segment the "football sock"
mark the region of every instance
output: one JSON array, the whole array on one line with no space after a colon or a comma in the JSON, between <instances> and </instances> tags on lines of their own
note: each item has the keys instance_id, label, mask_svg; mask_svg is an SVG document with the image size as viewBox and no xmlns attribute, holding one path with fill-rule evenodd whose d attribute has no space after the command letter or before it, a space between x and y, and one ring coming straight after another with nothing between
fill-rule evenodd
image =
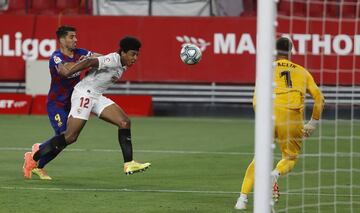
<instances>
[{"instance_id":1,"label":"football sock","mask_svg":"<svg viewBox=\"0 0 360 213\"><path fill-rule=\"evenodd\" d=\"M244 199L242 200L247 200L247 194L245 194L241 193L240 196L240 198Z\"/></svg>"},{"instance_id":2,"label":"football sock","mask_svg":"<svg viewBox=\"0 0 360 213\"><path fill-rule=\"evenodd\" d=\"M296 161L296 159L281 159L278 163L276 167L276 170L281 174L279 175L284 175L291 171L295 165Z\"/></svg>"},{"instance_id":3,"label":"football sock","mask_svg":"<svg viewBox=\"0 0 360 213\"><path fill-rule=\"evenodd\" d=\"M254 180L254 160L252 160L252 161L249 165L246 171L244 179L242 184L241 193L244 194L249 194L251 191L253 186Z\"/></svg>"},{"instance_id":4,"label":"football sock","mask_svg":"<svg viewBox=\"0 0 360 213\"><path fill-rule=\"evenodd\" d=\"M274 169L271 173L272 177L275 178L276 181L279 177L280 175L280 172L276 169Z\"/></svg>"},{"instance_id":5,"label":"football sock","mask_svg":"<svg viewBox=\"0 0 360 213\"><path fill-rule=\"evenodd\" d=\"M58 153L62 151L67 145L66 143L64 134L62 134L53 137L40 145L39 150L34 154L33 159L36 161L45 156L51 155L51 153Z\"/></svg>"},{"instance_id":6,"label":"football sock","mask_svg":"<svg viewBox=\"0 0 360 213\"><path fill-rule=\"evenodd\" d=\"M38 164L37 168L41 168L40 169L44 168L46 164L47 164L55 158L62 150L58 150L56 149L46 155L40 158ZM45 144L41 144L40 147L44 145ZM48 141L44 142L46 143L50 142Z\"/></svg>"},{"instance_id":7,"label":"football sock","mask_svg":"<svg viewBox=\"0 0 360 213\"><path fill-rule=\"evenodd\" d=\"M118 139L122 152L124 160L124 162L129 162L133 160L133 152L131 138L131 130L129 129L118 129Z\"/></svg>"}]
</instances>

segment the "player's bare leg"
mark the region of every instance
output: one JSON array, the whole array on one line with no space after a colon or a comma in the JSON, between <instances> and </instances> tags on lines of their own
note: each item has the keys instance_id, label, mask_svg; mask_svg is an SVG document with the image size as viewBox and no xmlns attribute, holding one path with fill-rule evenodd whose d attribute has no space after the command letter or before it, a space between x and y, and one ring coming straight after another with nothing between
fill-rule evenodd
<instances>
[{"instance_id":1,"label":"player's bare leg","mask_svg":"<svg viewBox=\"0 0 360 213\"><path fill-rule=\"evenodd\" d=\"M67 129L64 134L65 140L68 146L69 145L73 143L76 142L76 141L87 121L87 120L76 118L75 118L72 116L71 115L68 119L67 125Z\"/></svg>"},{"instance_id":2,"label":"player's bare leg","mask_svg":"<svg viewBox=\"0 0 360 213\"><path fill-rule=\"evenodd\" d=\"M130 120L126 114L119 106L115 104L111 104L104 109L101 113L100 117L101 119L118 126L118 140L123 154L124 162L124 173L128 175L128 174L132 174L138 172L143 171L150 167L151 163L139 163L133 160L133 152L131 138L131 124Z\"/></svg>"}]
</instances>

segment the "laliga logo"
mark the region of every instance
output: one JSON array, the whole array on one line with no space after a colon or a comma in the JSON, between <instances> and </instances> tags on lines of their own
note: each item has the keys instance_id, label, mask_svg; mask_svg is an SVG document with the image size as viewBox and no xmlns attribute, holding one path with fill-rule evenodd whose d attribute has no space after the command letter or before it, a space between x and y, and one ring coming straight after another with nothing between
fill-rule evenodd
<instances>
[{"instance_id":1,"label":"laliga logo","mask_svg":"<svg viewBox=\"0 0 360 213\"><path fill-rule=\"evenodd\" d=\"M185 35L183 36L176 36L176 40L184 44L181 45L184 46L186 44L190 44L188 43L194 44L199 47L202 52L203 52L207 49L205 48L211 44L210 42L207 42L202 38L189 37Z\"/></svg>"},{"instance_id":2,"label":"laliga logo","mask_svg":"<svg viewBox=\"0 0 360 213\"><path fill-rule=\"evenodd\" d=\"M19 108L23 107L28 103L25 101L17 101L17 102L13 100L0 100L0 109L3 108Z\"/></svg>"},{"instance_id":3,"label":"laliga logo","mask_svg":"<svg viewBox=\"0 0 360 213\"><path fill-rule=\"evenodd\" d=\"M56 39L45 39L41 40L37 39L26 39L22 40L22 32L15 32L15 39L13 44L9 43L11 42L10 35L5 34L0 37L0 56L21 56L25 60L36 60L39 55L46 58L51 56L52 52L56 50ZM14 46L14 49L11 49L11 46Z\"/></svg>"}]
</instances>

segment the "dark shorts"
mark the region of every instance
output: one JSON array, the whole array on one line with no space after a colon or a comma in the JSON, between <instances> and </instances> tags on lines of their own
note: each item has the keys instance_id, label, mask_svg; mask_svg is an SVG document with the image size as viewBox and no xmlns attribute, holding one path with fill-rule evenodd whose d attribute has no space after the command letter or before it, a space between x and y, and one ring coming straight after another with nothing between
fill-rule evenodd
<instances>
[{"instance_id":1,"label":"dark shorts","mask_svg":"<svg viewBox=\"0 0 360 213\"><path fill-rule=\"evenodd\" d=\"M69 110L67 109L62 108L58 108L54 106L48 104L47 106L48 116L51 124L54 130L56 135L58 135L65 131L66 129L68 116L69 114Z\"/></svg>"}]
</instances>

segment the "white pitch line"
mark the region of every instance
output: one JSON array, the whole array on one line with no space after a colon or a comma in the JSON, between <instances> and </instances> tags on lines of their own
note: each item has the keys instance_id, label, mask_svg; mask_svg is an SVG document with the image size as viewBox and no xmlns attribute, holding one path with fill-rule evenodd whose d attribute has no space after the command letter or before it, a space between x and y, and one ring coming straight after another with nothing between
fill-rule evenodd
<instances>
[{"instance_id":1,"label":"white pitch line","mask_svg":"<svg viewBox=\"0 0 360 213\"><path fill-rule=\"evenodd\" d=\"M216 155L230 155L249 156L253 156L254 154L255 153L237 152L219 152L213 151L215 152L207 151L195 151L187 150L189 151L181 150L134 150L134 152L139 153L151 153L174 154L193 154ZM338 152L336 153L331 153L309 154L301 154L300 153L299 158L314 157L333 157L350 158L348 157L356 158L360 158L360 153L342 153ZM120 149L86 149L74 148L72 149L65 149L65 151L74 152L120 152ZM16 147L0 147L0 152L3 151L31 151L30 148ZM275 158L277 159L281 158L281 154L274 154Z\"/></svg>"},{"instance_id":2,"label":"white pitch line","mask_svg":"<svg viewBox=\"0 0 360 213\"><path fill-rule=\"evenodd\" d=\"M199 151L195 151L175 150L134 150L134 152L145 153L153 153L174 154L200 154L221 155L253 155L253 153L232 152L219 152ZM65 151L76 152L120 152L120 149L78 149L74 148L76 149L65 149ZM0 151L30 151L30 148L14 147L0 147Z\"/></svg>"},{"instance_id":3,"label":"white pitch line","mask_svg":"<svg viewBox=\"0 0 360 213\"><path fill-rule=\"evenodd\" d=\"M27 190L50 191L65 191L94 192L143 192L166 193L184 193L207 194L239 194L239 192L235 191L213 191L191 190L183 190L161 189L138 189L116 188L69 188L47 187L24 187L4 186L0 186L1 191L2 190ZM334 197L334 195L335 194L331 194L321 193L320 194L314 193L302 193L286 192L282 192L283 195L294 195L317 196L325 196ZM360 195L338 194L335 195L337 197L360 197Z\"/></svg>"},{"instance_id":4,"label":"white pitch line","mask_svg":"<svg viewBox=\"0 0 360 213\"><path fill-rule=\"evenodd\" d=\"M220 191L207 191L187 190L171 190L151 189L137 189L117 188L66 188L54 188L48 187L50 188L38 187L17 187L5 186L1 186L0 189L7 190L30 190L51 191L82 191L103 192L147 192L168 193L190 193L211 194L237 194L240 192Z\"/></svg>"}]
</instances>

